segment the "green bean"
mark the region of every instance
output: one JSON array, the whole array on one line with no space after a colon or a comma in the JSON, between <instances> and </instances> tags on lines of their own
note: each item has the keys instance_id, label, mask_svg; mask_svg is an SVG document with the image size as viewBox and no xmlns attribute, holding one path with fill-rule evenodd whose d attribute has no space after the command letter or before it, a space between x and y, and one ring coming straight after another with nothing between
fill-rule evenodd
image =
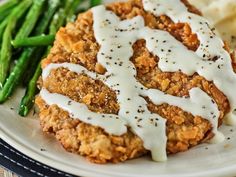
<instances>
[{"instance_id":1,"label":"green bean","mask_svg":"<svg viewBox=\"0 0 236 177\"><path fill-rule=\"evenodd\" d=\"M25 47L29 46L27 47L34 46L47 46L52 44L55 38L55 35L42 35L40 36L29 37L25 38L17 39L13 41L12 40L12 45L17 48L20 47Z\"/></svg>"},{"instance_id":2,"label":"green bean","mask_svg":"<svg viewBox=\"0 0 236 177\"><path fill-rule=\"evenodd\" d=\"M0 13L4 12L5 10L13 7L17 4L19 0L11 0L9 1L8 1L4 3L1 5L0 6Z\"/></svg>"},{"instance_id":3,"label":"green bean","mask_svg":"<svg viewBox=\"0 0 236 177\"><path fill-rule=\"evenodd\" d=\"M52 33L50 34L55 34L57 31L58 28L64 24L64 20L65 16L64 10L65 9L61 8L57 11L59 12L56 12L53 18L52 22L49 26L49 31Z\"/></svg>"},{"instance_id":4,"label":"green bean","mask_svg":"<svg viewBox=\"0 0 236 177\"><path fill-rule=\"evenodd\" d=\"M78 5L80 1L76 0L75 1L69 0L68 0L64 2L66 3L64 4L65 8L60 8L58 12L54 15L54 19L52 21L54 22L50 25L49 29L52 33L56 33L59 28L64 25L67 19L71 19L71 14L72 16L75 12Z\"/></svg>"},{"instance_id":5,"label":"green bean","mask_svg":"<svg viewBox=\"0 0 236 177\"><path fill-rule=\"evenodd\" d=\"M75 12L76 12L81 1L82 0L74 0L72 4L71 2L71 7L69 11L68 10L68 14L66 20L67 22L71 22L75 20L76 17Z\"/></svg>"},{"instance_id":6,"label":"green bean","mask_svg":"<svg viewBox=\"0 0 236 177\"><path fill-rule=\"evenodd\" d=\"M0 25L0 43L2 43L3 34L8 22L8 18L6 18Z\"/></svg>"},{"instance_id":7,"label":"green bean","mask_svg":"<svg viewBox=\"0 0 236 177\"><path fill-rule=\"evenodd\" d=\"M8 1L4 3L0 6L0 12L1 16L0 17L0 21L4 20L5 19L7 15L9 15L12 10L17 4L19 1L20 0L12 0Z\"/></svg>"},{"instance_id":8,"label":"green bean","mask_svg":"<svg viewBox=\"0 0 236 177\"><path fill-rule=\"evenodd\" d=\"M36 34L41 32L39 31L42 31L42 27L44 29L48 29L48 25L44 25L47 24L49 24L51 20L51 18L53 22L52 16L54 19L56 9L61 5L61 1L57 0L49 0L48 3L48 8L47 13L44 13L43 18L41 18L45 20L39 22L37 26L39 27L33 32L36 33ZM27 84L33 75L35 71L35 67L36 67L39 61L37 61L41 58L38 59L37 55L33 61L32 61L28 67L27 71L25 72L24 77L23 85L27 85ZM45 33L45 30L44 31Z\"/></svg>"},{"instance_id":9,"label":"green bean","mask_svg":"<svg viewBox=\"0 0 236 177\"><path fill-rule=\"evenodd\" d=\"M27 89L24 96L21 101L19 112L20 115L22 116L26 116L29 112L32 107L33 107L35 96L38 92L37 85L37 81L39 77L41 74L41 69L40 64L39 62L37 69L32 78L27 86ZM66 8L64 9L61 8L54 16L50 25L49 30L49 34L54 35L59 28L61 26L65 23L66 18L65 18L67 13L65 12L69 12L70 7L72 7L71 4L65 4ZM51 47L52 46L49 46L46 52L46 54L50 51ZM76 9L72 10L73 11ZM74 3L73 5L75 5Z\"/></svg>"},{"instance_id":10,"label":"green bean","mask_svg":"<svg viewBox=\"0 0 236 177\"><path fill-rule=\"evenodd\" d=\"M24 78L22 82L24 86L26 86L27 88L27 86L34 74L38 64L41 60L44 55L45 51L47 47L38 47L32 55L33 61L32 59L28 66L27 70L24 74L23 78Z\"/></svg>"},{"instance_id":11,"label":"green bean","mask_svg":"<svg viewBox=\"0 0 236 177\"><path fill-rule=\"evenodd\" d=\"M93 7L101 4L103 2L100 0L90 0L90 7Z\"/></svg>"},{"instance_id":12,"label":"green bean","mask_svg":"<svg viewBox=\"0 0 236 177\"><path fill-rule=\"evenodd\" d=\"M62 1L56 0L49 0L48 3L48 8L47 13L44 13L43 18L41 18L45 20L40 21L37 26L34 33L37 35L38 34L42 31L46 32L44 31L47 29L51 27L52 27L52 23L57 23L59 19L60 22L60 19L54 18L58 15L56 15L58 12L55 13L55 10L58 9L59 5L63 4L62 3ZM24 77L25 78L23 82L24 85L28 85L27 84L33 75L35 71L35 67L36 67L39 61L37 60L39 60L36 55L35 60L33 60L30 64L28 68L30 68L25 72ZM50 34L55 34L57 30L56 28L54 33L50 32ZM42 25L44 24L50 24L48 25ZM41 28L45 29L45 30L41 30L43 29ZM63 16L62 20L64 18ZM54 21L57 20L56 22Z\"/></svg>"},{"instance_id":13,"label":"green bean","mask_svg":"<svg viewBox=\"0 0 236 177\"><path fill-rule=\"evenodd\" d=\"M59 26L57 26L58 20L63 20L63 18L58 18L58 11L53 17L51 22L50 25L49 35L55 35L55 34L59 28ZM38 60L36 64L34 63L36 62L32 62L25 78L25 83L29 83L28 82L33 75L35 71L34 66L36 66L38 62ZM45 56L49 53L52 47L51 44L49 47L48 45L46 52L45 51ZM38 58L37 56L33 58ZM42 53L40 52L35 52L38 53ZM35 59L34 61L36 61Z\"/></svg>"},{"instance_id":14,"label":"green bean","mask_svg":"<svg viewBox=\"0 0 236 177\"><path fill-rule=\"evenodd\" d=\"M35 98L35 95L38 93L37 82L38 79L41 74L42 71L40 63L39 63L35 72L35 73L29 83L27 87L26 92L24 96L21 101L19 111L19 115L24 116L26 116L29 112L32 107L33 107Z\"/></svg>"},{"instance_id":15,"label":"green bean","mask_svg":"<svg viewBox=\"0 0 236 177\"><path fill-rule=\"evenodd\" d=\"M10 64L10 61L12 53L11 41L12 39L12 33L15 27L17 20L21 17L31 4L32 2L32 0L24 0L16 7L10 15L8 21L8 23L5 30L3 34L3 39L1 51L0 55L0 87L2 87L6 79Z\"/></svg>"},{"instance_id":16,"label":"green bean","mask_svg":"<svg viewBox=\"0 0 236 177\"><path fill-rule=\"evenodd\" d=\"M33 76L28 83L26 91L24 96L21 101L18 114L22 116L27 116L29 112L33 106L34 104L35 96L38 92L39 91L37 87L37 81L39 77L40 76L42 71L41 67L41 63L39 61L38 64L36 71L35 70L33 65L31 68L34 73ZM55 24L55 19L57 22L57 18L53 18L53 19L50 25L52 30L50 30L49 34L55 34L54 28L52 28L53 24ZM51 48L49 45L45 53L45 57L48 54ZM26 80L28 80L27 77Z\"/></svg>"},{"instance_id":17,"label":"green bean","mask_svg":"<svg viewBox=\"0 0 236 177\"><path fill-rule=\"evenodd\" d=\"M0 22L1 22L7 18L5 17L8 17L14 8L13 6L11 9L7 9L3 12L2 13L0 16Z\"/></svg>"},{"instance_id":18,"label":"green bean","mask_svg":"<svg viewBox=\"0 0 236 177\"><path fill-rule=\"evenodd\" d=\"M43 30L40 29L43 28L43 29L47 27L48 26L50 21L58 8L61 3L60 0L49 0L48 3L48 13L45 13L42 18L46 20L44 20L40 21L40 23L36 25L40 27L38 28L34 31L34 34L39 34L39 32Z\"/></svg>"},{"instance_id":19,"label":"green bean","mask_svg":"<svg viewBox=\"0 0 236 177\"><path fill-rule=\"evenodd\" d=\"M28 67L32 56L36 50L38 48L34 47L28 47L24 49L18 61L9 76L1 91L0 92L0 103L2 103L7 100L7 99L12 93L20 81L21 81L24 74ZM47 27L46 25L44 28L40 28L39 26L36 27L41 29L42 30L38 30L38 34L35 35L41 35L46 31ZM43 20L49 20L50 22L50 19L40 19ZM48 14L48 11L44 12Z\"/></svg>"},{"instance_id":20,"label":"green bean","mask_svg":"<svg viewBox=\"0 0 236 177\"><path fill-rule=\"evenodd\" d=\"M28 13L26 17L26 19L22 26L18 32L15 38L16 40L22 38L27 37L32 31L41 13L41 11L43 7L45 0L34 0L33 6L31 7L29 12Z\"/></svg>"},{"instance_id":21,"label":"green bean","mask_svg":"<svg viewBox=\"0 0 236 177\"><path fill-rule=\"evenodd\" d=\"M30 60L28 60L30 57L34 49L35 48L26 48L21 55L16 65L8 78L1 91L0 92L0 103L2 103L10 96L12 92L15 88L15 87L18 83L18 82L21 78L22 75L27 68L27 65Z\"/></svg>"}]
</instances>

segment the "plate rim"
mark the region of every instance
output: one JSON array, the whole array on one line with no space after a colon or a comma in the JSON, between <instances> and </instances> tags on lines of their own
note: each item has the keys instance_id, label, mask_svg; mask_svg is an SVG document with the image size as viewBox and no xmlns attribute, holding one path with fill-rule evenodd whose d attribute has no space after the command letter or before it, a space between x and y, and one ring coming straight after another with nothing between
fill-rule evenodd
<instances>
[{"instance_id":1,"label":"plate rim","mask_svg":"<svg viewBox=\"0 0 236 177\"><path fill-rule=\"evenodd\" d=\"M96 171L89 171L85 169L81 168L76 169L60 162L61 161L56 161L54 160L50 157L46 157L46 155L43 155L39 153L35 152L35 150L23 144L18 140L10 135L0 127L0 134L2 139L11 146L13 147L25 155L31 158L40 162L41 163L57 169L70 174L83 176L102 177L110 177L111 175L115 177L124 177L124 175L124 174L118 174L104 173L99 173ZM195 173L174 174L168 175L170 174L158 174L158 177L198 177L223 176L221 177L231 176L236 174L236 164L233 164L230 166L204 171L202 171ZM125 175L127 177L135 177L135 175L133 175L127 174L129 175ZM153 177L157 175L149 175L149 177ZM80 174L77 173L79 172Z\"/></svg>"}]
</instances>

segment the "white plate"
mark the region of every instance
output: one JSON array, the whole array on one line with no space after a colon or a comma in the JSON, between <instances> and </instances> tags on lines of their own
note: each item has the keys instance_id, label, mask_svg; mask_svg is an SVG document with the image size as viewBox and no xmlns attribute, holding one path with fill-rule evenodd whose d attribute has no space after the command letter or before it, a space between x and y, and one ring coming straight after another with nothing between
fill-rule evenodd
<instances>
[{"instance_id":1,"label":"white plate","mask_svg":"<svg viewBox=\"0 0 236 177\"><path fill-rule=\"evenodd\" d=\"M39 122L36 115L31 115L27 118L23 118L17 115L16 110L23 92L21 90L4 105L0 105L0 137L5 141L23 153L36 160L63 171L77 175L93 177L109 177L114 176L121 177L152 177L156 176L160 177L165 176L172 177L189 177L194 176L199 177L204 176L208 177L213 176L220 176L224 177L236 175L236 127L223 126L221 130L230 140L226 139L223 143L217 144L202 144L186 152L170 156L169 157L167 162L162 163L158 163L151 161L150 157L145 157L134 160L131 160L124 163L100 165L93 164L85 160L83 157L66 152L53 138L42 133L39 126ZM40 151L41 148L46 149L46 151Z\"/></svg>"},{"instance_id":2,"label":"white plate","mask_svg":"<svg viewBox=\"0 0 236 177\"><path fill-rule=\"evenodd\" d=\"M149 157L145 157L123 163L100 165L93 164L85 160L83 157L66 152L54 138L44 134L40 129L37 115L31 115L26 118L18 117L17 110L23 91L19 90L16 95L3 105L0 105L0 137L5 141L18 150L32 158L57 169L76 175L94 177L148 177L190 177L194 176L199 177L212 177L231 177L236 175L236 127L222 126L221 131L225 134L226 138L230 136L230 140L226 140L222 143L218 144L202 144L186 152L173 155L168 157L168 161L160 163L153 162ZM107 2L111 2L113 0L104 0ZM47 151L42 151L39 149L44 149Z\"/></svg>"}]
</instances>

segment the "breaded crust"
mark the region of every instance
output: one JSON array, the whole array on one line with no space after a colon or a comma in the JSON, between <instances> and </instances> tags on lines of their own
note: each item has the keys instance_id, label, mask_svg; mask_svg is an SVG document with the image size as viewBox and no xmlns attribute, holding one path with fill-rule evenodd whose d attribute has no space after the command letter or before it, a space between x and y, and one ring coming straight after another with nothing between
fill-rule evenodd
<instances>
[{"instance_id":1,"label":"breaded crust","mask_svg":"<svg viewBox=\"0 0 236 177\"><path fill-rule=\"evenodd\" d=\"M91 161L96 163L119 162L138 157L148 153L143 146L142 140L130 131L121 136L108 135L103 129L84 123L77 119L72 119L67 112L61 109L57 105L48 106L39 95L35 101L40 111L40 121L43 131L54 135L64 147L68 151L82 155ZM144 85L149 88L155 88L172 95L181 97L189 95L188 91L194 87L199 87L215 100L220 110L220 119L219 124L221 124L224 116L229 110L229 104L227 99L223 93L217 89L213 83L196 74L188 76L180 72L171 73L169 72L162 72L157 66L159 58L152 55L145 46L145 40L139 40L133 46L134 54L131 60L134 64L137 70L137 79ZM91 10L79 15L75 23L69 23L66 27L59 30L56 36L56 40L50 53L42 63L42 68L51 63L58 63L67 62L79 64L85 67L89 70L102 74L106 71L97 61L96 56L99 49L99 45L94 38L93 27L93 19ZM110 113L117 114L119 110L115 92L100 81L92 79L85 75L74 73L65 68L59 68L51 72L49 76L41 85L51 92L65 95L76 101L86 104L90 110L101 113ZM158 114L167 119L167 126L166 133L168 138L167 147L168 154L184 151L212 137L211 124L206 120L198 116L194 116L189 113L184 111L177 107L166 104L158 105L153 104L150 100L146 99L148 103L149 110ZM111 10L117 14L121 19L129 19L135 16L140 15L144 16L145 24L151 28L166 30L191 50L196 50L199 44L196 34L193 34L188 24L182 23L175 24L166 16L155 17L150 13L144 11L141 0L131 0L127 2L114 3L107 6L107 9ZM199 14L199 12L185 1L183 1L191 12ZM188 58L183 58L183 60L188 60Z\"/></svg>"}]
</instances>

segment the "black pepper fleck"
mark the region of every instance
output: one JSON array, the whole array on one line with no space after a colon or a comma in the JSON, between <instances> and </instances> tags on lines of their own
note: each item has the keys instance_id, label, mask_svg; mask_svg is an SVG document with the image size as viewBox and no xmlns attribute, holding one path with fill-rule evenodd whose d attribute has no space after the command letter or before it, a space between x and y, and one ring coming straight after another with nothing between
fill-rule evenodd
<instances>
[{"instance_id":1,"label":"black pepper fleck","mask_svg":"<svg viewBox=\"0 0 236 177\"><path fill-rule=\"evenodd\" d=\"M141 118L136 121L139 122L143 120Z\"/></svg>"}]
</instances>

